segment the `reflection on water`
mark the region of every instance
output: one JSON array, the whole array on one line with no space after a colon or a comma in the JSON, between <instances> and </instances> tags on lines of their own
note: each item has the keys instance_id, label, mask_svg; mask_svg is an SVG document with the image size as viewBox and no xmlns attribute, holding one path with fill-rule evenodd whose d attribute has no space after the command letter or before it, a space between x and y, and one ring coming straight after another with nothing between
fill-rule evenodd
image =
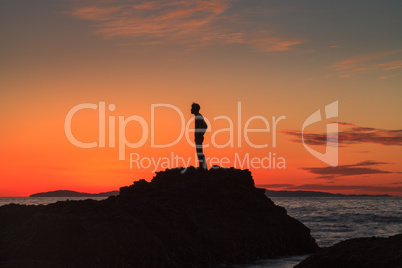
<instances>
[{"instance_id":1,"label":"reflection on water","mask_svg":"<svg viewBox=\"0 0 402 268\"><path fill-rule=\"evenodd\" d=\"M279 259L263 260L257 261L250 264L238 265L232 267L239 268L288 268L293 267L308 257L310 255L302 255L300 256L295 256L284 258Z\"/></svg>"}]
</instances>

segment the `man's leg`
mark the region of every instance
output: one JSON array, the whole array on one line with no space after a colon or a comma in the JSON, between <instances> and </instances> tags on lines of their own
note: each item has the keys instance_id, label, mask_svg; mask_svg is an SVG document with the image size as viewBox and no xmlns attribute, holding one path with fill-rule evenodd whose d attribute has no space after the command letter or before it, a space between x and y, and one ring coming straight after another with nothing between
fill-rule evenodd
<instances>
[{"instance_id":1,"label":"man's leg","mask_svg":"<svg viewBox=\"0 0 402 268\"><path fill-rule=\"evenodd\" d=\"M199 163L199 167L205 169L205 170L207 169L207 165L206 161L205 156L203 153L203 148L202 143L196 143L196 147L197 155Z\"/></svg>"}]
</instances>

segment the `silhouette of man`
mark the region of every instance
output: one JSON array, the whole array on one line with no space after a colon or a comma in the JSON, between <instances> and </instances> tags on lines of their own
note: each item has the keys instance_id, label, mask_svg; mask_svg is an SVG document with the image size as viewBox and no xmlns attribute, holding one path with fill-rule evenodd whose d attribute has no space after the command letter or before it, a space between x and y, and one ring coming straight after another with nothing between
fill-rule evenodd
<instances>
[{"instance_id":1,"label":"silhouette of man","mask_svg":"<svg viewBox=\"0 0 402 268\"><path fill-rule=\"evenodd\" d=\"M203 152L203 146L202 144L204 140L204 135L208 126L207 125L202 115L199 113L200 109L200 105L194 102L191 106L191 113L195 115L195 128L194 139L196 146L196 150L200 168L207 169L207 165L204 153Z\"/></svg>"}]
</instances>

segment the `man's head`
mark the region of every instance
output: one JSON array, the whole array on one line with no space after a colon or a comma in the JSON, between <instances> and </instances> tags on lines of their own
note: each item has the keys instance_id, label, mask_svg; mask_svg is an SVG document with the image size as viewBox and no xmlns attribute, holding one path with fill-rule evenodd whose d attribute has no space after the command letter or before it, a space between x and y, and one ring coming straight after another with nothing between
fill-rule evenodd
<instances>
[{"instance_id":1,"label":"man's head","mask_svg":"<svg viewBox=\"0 0 402 268\"><path fill-rule=\"evenodd\" d=\"M191 113L194 114L198 114L200 109L200 105L197 103L192 103L191 108Z\"/></svg>"}]
</instances>

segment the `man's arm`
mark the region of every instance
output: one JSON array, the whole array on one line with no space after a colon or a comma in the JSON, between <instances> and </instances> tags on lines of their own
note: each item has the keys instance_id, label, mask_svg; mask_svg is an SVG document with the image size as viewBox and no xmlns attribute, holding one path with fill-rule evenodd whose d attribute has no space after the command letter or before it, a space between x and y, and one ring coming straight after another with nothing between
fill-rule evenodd
<instances>
[{"instance_id":1,"label":"man's arm","mask_svg":"<svg viewBox=\"0 0 402 268\"><path fill-rule=\"evenodd\" d=\"M207 126L207 125L202 115L197 115L195 118L195 133L198 133L202 135L206 132Z\"/></svg>"}]
</instances>

